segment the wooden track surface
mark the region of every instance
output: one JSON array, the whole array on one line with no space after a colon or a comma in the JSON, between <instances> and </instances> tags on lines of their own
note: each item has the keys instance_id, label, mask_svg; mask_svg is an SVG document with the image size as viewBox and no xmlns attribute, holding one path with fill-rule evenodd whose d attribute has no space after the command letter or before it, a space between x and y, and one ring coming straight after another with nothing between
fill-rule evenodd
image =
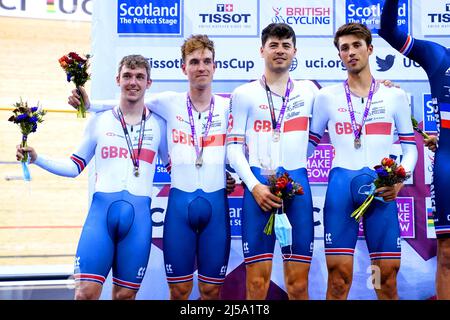
<instances>
[{"instance_id":1,"label":"wooden track surface","mask_svg":"<svg viewBox=\"0 0 450 320\"><path fill-rule=\"evenodd\" d=\"M35 166L31 166L32 181L15 180L22 175L21 168L15 159L15 146L20 142L21 136L17 126L7 121L12 111L0 111L0 266L21 265L35 265L72 264L82 225L86 216L88 203L87 172L74 179L55 176ZM33 105L39 100L44 107L50 106L71 110L66 101L74 85L66 82L64 73L57 61L59 57L71 51L86 53L90 51L90 23L11 18L0 17L0 107L9 107L21 97ZM35 147L38 152L60 158L68 157L76 148L81 138L87 119L77 119L75 113L50 112L45 116L45 120L29 138L29 144Z\"/></svg>"}]
</instances>

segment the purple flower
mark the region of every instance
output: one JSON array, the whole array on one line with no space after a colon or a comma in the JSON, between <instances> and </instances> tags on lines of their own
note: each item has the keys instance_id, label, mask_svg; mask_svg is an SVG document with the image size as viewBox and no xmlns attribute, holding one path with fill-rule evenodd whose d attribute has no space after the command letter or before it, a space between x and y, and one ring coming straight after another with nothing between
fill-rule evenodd
<instances>
[{"instance_id":1,"label":"purple flower","mask_svg":"<svg viewBox=\"0 0 450 320\"><path fill-rule=\"evenodd\" d=\"M21 114L16 117L16 122L21 122L27 120L28 116L27 114Z\"/></svg>"},{"instance_id":2,"label":"purple flower","mask_svg":"<svg viewBox=\"0 0 450 320\"><path fill-rule=\"evenodd\" d=\"M67 82L70 82L71 80L71 74L69 71L67 74Z\"/></svg>"},{"instance_id":3,"label":"purple flower","mask_svg":"<svg viewBox=\"0 0 450 320\"><path fill-rule=\"evenodd\" d=\"M375 170L378 176L381 177L385 177L389 176L389 173L381 166L377 167L376 166Z\"/></svg>"},{"instance_id":4,"label":"purple flower","mask_svg":"<svg viewBox=\"0 0 450 320\"><path fill-rule=\"evenodd\" d=\"M31 132L36 132L37 128L37 123L34 123L32 128Z\"/></svg>"},{"instance_id":5,"label":"purple flower","mask_svg":"<svg viewBox=\"0 0 450 320\"><path fill-rule=\"evenodd\" d=\"M31 110L31 112L36 112L38 109L38 107L32 107Z\"/></svg>"},{"instance_id":6,"label":"purple flower","mask_svg":"<svg viewBox=\"0 0 450 320\"><path fill-rule=\"evenodd\" d=\"M289 194L293 188L292 182L289 182L286 186L286 193Z\"/></svg>"},{"instance_id":7,"label":"purple flower","mask_svg":"<svg viewBox=\"0 0 450 320\"><path fill-rule=\"evenodd\" d=\"M34 123L35 123L39 120L38 119L36 116L32 116L31 118L30 116L29 122Z\"/></svg>"}]
</instances>

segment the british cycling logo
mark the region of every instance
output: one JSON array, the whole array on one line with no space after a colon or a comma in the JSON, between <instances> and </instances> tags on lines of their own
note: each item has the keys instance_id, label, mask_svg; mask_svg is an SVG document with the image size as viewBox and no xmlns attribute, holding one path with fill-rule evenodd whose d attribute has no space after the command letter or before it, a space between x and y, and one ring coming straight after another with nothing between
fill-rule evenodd
<instances>
[{"instance_id":1,"label":"british cycling logo","mask_svg":"<svg viewBox=\"0 0 450 320\"><path fill-rule=\"evenodd\" d=\"M275 15L272 19L272 22L277 23L285 23L293 25L331 25L331 15L332 11L330 7L313 7L309 6L307 7L271 7Z\"/></svg>"},{"instance_id":2,"label":"british cycling logo","mask_svg":"<svg viewBox=\"0 0 450 320\"><path fill-rule=\"evenodd\" d=\"M394 63L395 57L394 55L387 55L384 59L377 56L376 57L376 62L378 67L377 71L385 72L391 69Z\"/></svg>"},{"instance_id":3,"label":"british cycling logo","mask_svg":"<svg viewBox=\"0 0 450 320\"><path fill-rule=\"evenodd\" d=\"M160 35L182 35L182 0L118 0L117 29L117 34L137 34Z\"/></svg>"}]
</instances>

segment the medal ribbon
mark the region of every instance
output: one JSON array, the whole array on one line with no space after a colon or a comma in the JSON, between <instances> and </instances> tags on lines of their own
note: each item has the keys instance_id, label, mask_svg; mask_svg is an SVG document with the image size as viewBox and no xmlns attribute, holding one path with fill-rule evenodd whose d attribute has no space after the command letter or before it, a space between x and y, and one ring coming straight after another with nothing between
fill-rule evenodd
<instances>
[{"instance_id":1,"label":"medal ribbon","mask_svg":"<svg viewBox=\"0 0 450 320\"><path fill-rule=\"evenodd\" d=\"M275 132L280 132L281 130L281 123L283 120L286 108L289 101L289 97L290 93L292 90L293 83L291 79L289 78L287 83L285 92L284 97L282 97L283 102L281 108L277 121L276 119L273 100L272 95L270 88L267 83L265 78L264 75L262 80L265 86L266 93L270 111L272 123L272 127Z\"/></svg>"},{"instance_id":2,"label":"medal ribbon","mask_svg":"<svg viewBox=\"0 0 450 320\"><path fill-rule=\"evenodd\" d=\"M203 142L202 143L201 149L200 149L197 137L194 120L192 109L193 109L193 105L191 100L189 96L189 94L187 94L187 101L186 99L187 108L191 130L191 134L193 139L193 143L195 148L197 159L202 155L203 151ZM210 103L209 112L205 129L203 136L203 141L206 140L207 137L212 124L212 120L214 108L214 96L212 96L211 99Z\"/></svg>"},{"instance_id":3,"label":"medal ribbon","mask_svg":"<svg viewBox=\"0 0 450 320\"><path fill-rule=\"evenodd\" d=\"M135 170L139 170L139 160L140 154L142 147L144 135L145 127L145 107L144 107L142 115L141 124L139 135L138 144L138 148L137 157L134 156L133 147L129 133L124 118L123 114L119 106L118 110L118 114L119 118L125 137L130 155L130 157L134 166Z\"/></svg>"},{"instance_id":4,"label":"medal ribbon","mask_svg":"<svg viewBox=\"0 0 450 320\"><path fill-rule=\"evenodd\" d=\"M358 128L355 117L353 105L351 100L351 96L350 89L348 83L348 79L344 81L344 85L346 96L348 108L350 116L351 122L352 127L355 138L355 140L360 138L362 130L363 127L369 112L375 88L376 83L374 78L372 76L372 80L370 88L363 115L361 125L358 131Z\"/></svg>"}]
</instances>

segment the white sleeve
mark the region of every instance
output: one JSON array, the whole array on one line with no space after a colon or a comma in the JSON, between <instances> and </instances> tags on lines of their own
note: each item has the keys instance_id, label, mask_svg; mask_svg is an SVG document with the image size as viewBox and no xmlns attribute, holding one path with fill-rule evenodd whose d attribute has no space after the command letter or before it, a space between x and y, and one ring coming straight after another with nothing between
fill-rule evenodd
<instances>
[{"instance_id":1,"label":"white sleeve","mask_svg":"<svg viewBox=\"0 0 450 320\"><path fill-rule=\"evenodd\" d=\"M158 122L160 130L160 143L158 149L158 155L167 170L170 165L168 151L167 136L166 121L159 117L157 117Z\"/></svg>"},{"instance_id":2,"label":"white sleeve","mask_svg":"<svg viewBox=\"0 0 450 320\"><path fill-rule=\"evenodd\" d=\"M76 152L67 159L53 159L49 157L41 155L38 155L34 164L54 174L67 177L76 177L82 172L94 155L96 146L95 130L98 117L96 116L92 116L86 127L83 140Z\"/></svg>"},{"instance_id":3,"label":"white sleeve","mask_svg":"<svg viewBox=\"0 0 450 320\"><path fill-rule=\"evenodd\" d=\"M313 108L310 127L308 148L308 152L307 156L310 157L313 153L315 148L319 143L324 133L328 123L329 117L327 110L328 102L327 96L319 91L319 94L315 97Z\"/></svg>"},{"instance_id":4,"label":"white sleeve","mask_svg":"<svg viewBox=\"0 0 450 320\"><path fill-rule=\"evenodd\" d=\"M112 109L114 106L118 105L119 101L117 100L92 100L91 102L90 100L90 105L88 111L98 113L96 112L101 112Z\"/></svg>"},{"instance_id":5,"label":"white sleeve","mask_svg":"<svg viewBox=\"0 0 450 320\"><path fill-rule=\"evenodd\" d=\"M406 93L402 89L402 94L400 94L396 101L394 117L395 126L398 134L403 154L401 164L407 172L412 172L414 169L418 158L418 154L413 127L412 128L411 115L411 111Z\"/></svg>"},{"instance_id":6,"label":"white sleeve","mask_svg":"<svg viewBox=\"0 0 450 320\"><path fill-rule=\"evenodd\" d=\"M235 91L230 100L230 108L228 125L227 146L227 157L230 164L251 192L255 186L261 182L254 176L251 170L247 159L244 153L245 137L247 120L250 106L245 100L245 94L240 94Z\"/></svg>"}]
</instances>

